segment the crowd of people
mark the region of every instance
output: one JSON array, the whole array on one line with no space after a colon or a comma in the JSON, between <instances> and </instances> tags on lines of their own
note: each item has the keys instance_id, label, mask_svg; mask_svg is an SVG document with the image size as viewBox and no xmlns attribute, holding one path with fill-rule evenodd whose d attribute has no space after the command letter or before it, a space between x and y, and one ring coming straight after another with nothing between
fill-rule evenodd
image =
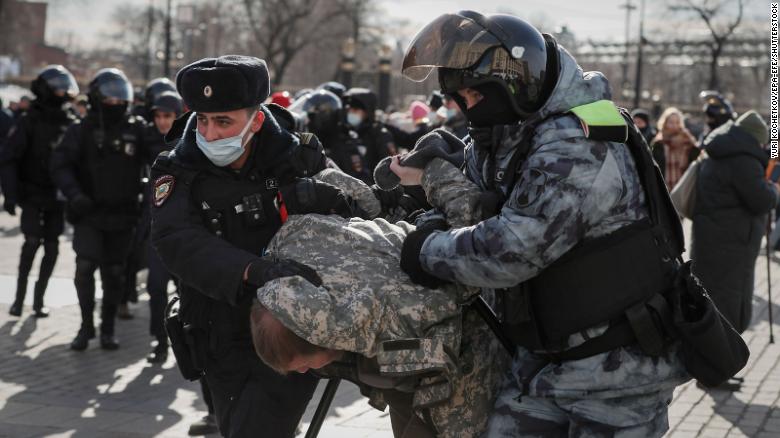
<instances>
[{"instance_id":1,"label":"crowd of people","mask_svg":"<svg viewBox=\"0 0 780 438\"><path fill-rule=\"evenodd\" d=\"M780 186L766 177L768 126L754 110L738 116L725 98L714 92L703 93L708 130L697 138L689 131L682 111L666 108L655 123L648 111L621 112L611 101L608 80L598 72L584 73L573 57L553 39L517 17L464 11L438 17L418 33L405 54L403 74L419 82L436 69L441 89L403 111L385 111L372 90L328 82L309 90L271 92L268 69L261 58L231 55L202 59L181 69L174 80L159 77L137 91L122 71L111 67L98 71L81 97L76 80L63 65L46 66L30 85L33 96L0 113L0 182L5 212L20 215L23 240L12 316L22 316L33 259L41 245L44 253L33 293L32 316L49 317L44 298L66 221L73 226L74 282L83 321L69 348L83 352L97 336L102 350L119 349L114 319L133 317L126 303L137 301L137 272L147 267L151 335L155 340L147 361L160 365L172 350L184 378L200 381L210 413L190 430L194 435L218 430L226 437L292 437L321 377L354 381L375 408L388 408L395 437L660 436L668 429L667 408L675 388L694 375L680 354L680 340L659 323L658 296L669 298L672 277L681 274L683 242L678 213L669 207L669 195L695 161L700 160L693 219L692 268L732 327L741 333L750 325L754 266L770 212L777 206ZM99 328L94 322L96 270L103 278Z\"/></svg>"}]
</instances>

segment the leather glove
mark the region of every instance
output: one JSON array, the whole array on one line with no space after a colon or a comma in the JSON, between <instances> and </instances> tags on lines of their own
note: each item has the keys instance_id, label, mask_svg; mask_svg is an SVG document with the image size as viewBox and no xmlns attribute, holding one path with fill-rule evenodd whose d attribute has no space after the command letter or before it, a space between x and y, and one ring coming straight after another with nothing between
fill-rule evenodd
<instances>
[{"instance_id":1,"label":"leather glove","mask_svg":"<svg viewBox=\"0 0 780 438\"><path fill-rule=\"evenodd\" d=\"M309 282L318 287L322 285L322 280L313 268L290 259L274 260L261 259L250 264L247 273L247 278L246 283L257 288L261 287L267 282L279 278L295 276L300 276Z\"/></svg>"},{"instance_id":2,"label":"leather glove","mask_svg":"<svg viewBox=\"0 0 780 438\"><path fill-rule=\"evenodd\" d=\"M3 207L5 211L9 214L13 216L16 215L16 205L17 205L15 201L11 199L5 198L4 200Z\"/></svg>"},{"instance_id":3,"label":"leather glove","mask_svg":"<svg viewBox=\"0 0 780 438\"><path fill-rule=\"evenodd\" d=\"M82 216L91 212L94 208L94 201L81 193L73 198L70 202L70 206L76 215Z\"/></svg>"},{"instance_id":4,"label":"leather glove","mask_svg":"<svg viewBox=\"0 0 780 438\"><path fill-rule=\"evenodd\" d=\"M410 278L415 284L434 289L447 283L447 282L429 273L423 269L420 260L420 255L424 242L433 232L446 229L444 225L440 223L430 223L432 224L417 229L408 234L403 243L400 262L401 268Z\"/></svg>"},{"instance_id":5,"label":"leather glove","mask_svg":"<svg viewBox=\"0 0 780 438\"><path fill-rule=\"evenodd\" d=\"M280 188L282 199L287 209L288 214L305 214L309 213L328 214L337 214L343 217L348 218L353 216L353 211L346 197L340 189L333 185L310 178L299 178L294 182Z\"/></svg>"}]
</instances>

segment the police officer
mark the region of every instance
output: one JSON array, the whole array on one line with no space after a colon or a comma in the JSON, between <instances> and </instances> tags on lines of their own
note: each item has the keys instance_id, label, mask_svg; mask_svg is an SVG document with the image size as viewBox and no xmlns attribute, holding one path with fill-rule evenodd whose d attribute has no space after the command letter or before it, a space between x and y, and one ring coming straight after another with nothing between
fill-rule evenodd
<instances>
[{"instance_id":1,"label":"police officer","mask_svg":"<svg viewBox=\"0 0 780 438\"><path fill-rule=\"evenodd\" d=\"M514 362L489 423L487 437L566 436L626 436L661 437L668 428L667 407L676 386L689 379L672 343L667 349L645 303L670 287L667 276L683 248L681 227L642 137L611 102L608 82L599 72L584 73L568 52L524 21L509 15L485 16L469 10L441 16L421 30L408 48L402 69L406 77L421 81L436 67L442 90L456 100L471 124L472 141L466 152L465 173L472 181L501 200L494 214L475 226L450 230L420 226L405 239L400 266L416 281L451 281L500 293L504 332L517 346ZM624 144L630 132L632 142Z\"/></svg>"},{"instance_id":2,"label":"police officer","mask_svg":"<svg viewBox=\"0 0 780 438\"><path fill-rule=\"evenodd\" d=\"M100 344L102 349L115 350L119 345L114 335L115 318L122 289L125 265L140 211L141 173L148 154L143 142L145 122L129 114L129 106L133 99L133 89L125 74L118 69L109 68L98 71L89 84L88 94L90 109L85 119L70 126L52 158L52 178L68 200L67 217L74 226L73 248L76 254L76 270L74 280L81 310L82 324L70 347L74 350L81 351L87 348L89 340L95 337L93 318L95 302L95 289L94 272L99 268L102 280L103 292L101 311Z\"/></svg>"},{"instance_id":3,"label":"police officer","mask_svg":"<svg viewBox=\"0 0 780 438\"><path fill-rule=\"evenodd\" d=\"M349 128L354 130L358 134L359 142L366 150L361 151L368 173L372 175L374 169L380 160L390 155L395 155L397 151L392 135L383 124L375 118L377 103L377 95L372 91L365 88L350 88L344 95L344 102L346 106L346 121Z\"/></svg>"},{"instance_id":4,"label":"police officer","mask_svg":"<svg viewBox=\"0 0 780 438\"><path fill-rule=\"evenodd\" d=\"M44 68L32 82L31 89L36 98L29 109L19 120L5 146L0 152L0 176L5 196L4 209L14 216L17 204L22 206L21 228L25 238L20 257L16 296L9 313L14 316L20 316L27 288L27 281L37 249L43 244L44 252L38 278L34 290L33 312L36 317L48 317L48 311L44 306L43 300L48 281L53 271L58 255L58 237L64 230L64 205L57 199L56 188L50 176L49 167L52 150L60 141L67 127L76 120L64 105L78 95L78 86L72 74L61 65L52 65Z\"/></svg>"},{"instance_id":5,"label":"police officer","mask_svg":"<svg viewBox=\"0 0 780 438\"><path fill-rule=\"evenodd\" d=\"M333 93L324 89L320 89L309 94L296 104L294 109L300 112L304 118L306 130L316 135L324 147L326 156L331 159L340 170L369 184L371 179L369 170L365 168L359 148L359 139L356 132L343 125L343 106L340 98Z\"/></svg>"},{"instance_id":6,"label":"police officer","mask_svg":"<svg viewBox=\"0 0 780 438\"><path fill-rule=\"evenodd\" d=\"M164 312L167 301L167 295L168 284L173 278L164 266L150 244L146 244L148 270L147 289L149 294L150 318L150 333L157 342L151 353L147 357L147 361L151 363L163 363L168 357L168 341L163 324ZM171 129L174 122L183 112L183 101L176 91L165 91L159 95L151 105L154 132L150 132L148 138L150 157L155 158L161 153L172 149L173 143L166 143L164 137ZM151 190L148 186L144 199L144 208L137 234L138 240L146 243L151 224L150 208L151 204Z\"/></svg>"},{"instance_id":7,"label":"police officer","mask_svg":"<svg viewBox=\"0 0 780 438\"><path fill-rule=\"evenodd\" d=\"M293 262L262 257L265 247L288 214L310 212L329 213L336 210L349 215L349 209L341 192L332 186L301 177L310 176L325 168L325 157L318 141L311 134L299 135L288 130L294 123L293 116L279 105L263 105L270 92L268 71L264 61L253 57L231 55L203 59L185 67L177 73L176 84L186 106L196 113L186 119L185 129L177 122L169 136L182 135L173 152L159 156L153 167L152 242L165 266L178 278L181 298L179 317L190 339L185 343L192 354L180 355L178 345L172 346L181 370L201 371L211 392L220 431L226 437L274 436L291 438L317 383L316 378L308 374L281 377L260 361L254 353L248 325L251 300L256 289L270 279L297 275L319 284L319 278L310 268Z\"/></svg>"},{"instance_id":8,"label":"police officer","mask_svg":"<svg viewBox=\"0 0 780 438\"><path fill-rule=\"evenodd\" d=\"M700 93L699 97L703 102L702 110L705 116L705 121L709 129L703 133L700 140L702 140L711 132L728 121L736 119L736 114L729 100L716 91L710 90L705 90Z\"/></svg>"},{"instance_id":9,"label":"police officer","mask_svg":"<svg viewBox=\"0 0 780 438\"><path fill-rule=\"evenodd\" d=\"M143 102L133 109L134 114L143 117L147 122L152 123L153 121L153 114L152 107L155 103L160 95L165 92L175 92L176 90L175 86L171 80L165 77L160 77L150 80L143 90Z\"/></svg>"}]
</instances>

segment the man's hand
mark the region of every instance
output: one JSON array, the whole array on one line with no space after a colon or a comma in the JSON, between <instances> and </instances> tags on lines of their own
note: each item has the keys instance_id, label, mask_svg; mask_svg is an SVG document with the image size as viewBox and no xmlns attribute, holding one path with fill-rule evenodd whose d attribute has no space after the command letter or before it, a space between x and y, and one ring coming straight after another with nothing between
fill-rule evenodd
<instances>
[{"instance_id":1,"label":"man's hand","mask_svg":"<svg viewBox=\"0 0 780 438\"><path fill-rule=\"evenodd\" d=\"M401 165L399 156L393 156L390 166L390 170L400 178L400 185L409 186L421 185L421 181L423 173L423 170L418 168L405 166Z\"/></svg>"},{"instance_id":2,"label":"man's hand","mask_svg":"<svg viewBox=\"0 0 780 438\"><path fill-rule=\"evenodd\" d=\"M257 288L261 287L267 282L279 278L295 276L299 276L318 287L322 285L322 281L316 271L308 266L290 259L276 260L267 260L263 259L252 263L245 268L244 277L244 281L248 284Z\"/></svg>"},{"instance_id":3,"label":"man's hand","mask_svg":"<svg viewBox=\"0 0 780 438\"><path fill-rule=\"evenodd\" d=\"M348 218L353 216L353 211L346 197L340 189L335 186L310 178L299 178L294 183L281 187L279 191L286 206L288 214L305 214L309 213L328 214L337 214L343 217Z\"/></svg>"}]
</instances>

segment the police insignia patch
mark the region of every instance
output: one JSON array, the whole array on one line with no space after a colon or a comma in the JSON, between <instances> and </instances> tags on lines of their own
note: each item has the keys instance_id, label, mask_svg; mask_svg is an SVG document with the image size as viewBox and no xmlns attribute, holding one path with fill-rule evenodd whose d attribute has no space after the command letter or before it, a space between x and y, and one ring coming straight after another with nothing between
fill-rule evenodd
<instances>
[{"instance_id":1,"label":"police insignia patch","mask_svg":"<svg viewBox=\"0 0 780 438\"><path fill-rule=\"evenodd\" d=\"M174 185L175 181L173 175L163 175L155 180L153 192L153 196L154 198L153 202L156 208L162 205L172 192Z\"/></svg>"}]
</instances>

